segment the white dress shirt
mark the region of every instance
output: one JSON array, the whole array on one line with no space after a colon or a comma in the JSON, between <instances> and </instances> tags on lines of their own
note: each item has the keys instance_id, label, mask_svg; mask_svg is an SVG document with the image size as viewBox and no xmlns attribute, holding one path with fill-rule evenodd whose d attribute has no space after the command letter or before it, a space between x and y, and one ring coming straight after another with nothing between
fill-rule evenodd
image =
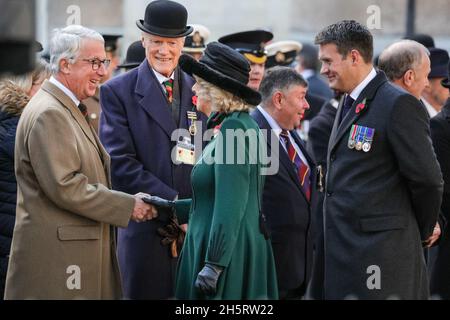
<instances>
[{"instance_id":1,"label":"white dress shirt","mask_svg":"<svg viewBox=\"0 0 450 320\"><path fill-rule=\"evenodd\" d=\"M262 114L265 118L269 124L272 130L275 134L279 141L282 129L278 124L274 118L267 112L266 112L262 106L258 105L257 108ZM287 131L289 136L289 139L294 148L301 159L303 163L309 167L308 161L307 161L300 148L292 137L289 131ZM286 152L287 154L287 151L285 143L281 143L281 144ZM270 139L270 136L268 136L268 139Z\"/></svg>"}]
</instances>

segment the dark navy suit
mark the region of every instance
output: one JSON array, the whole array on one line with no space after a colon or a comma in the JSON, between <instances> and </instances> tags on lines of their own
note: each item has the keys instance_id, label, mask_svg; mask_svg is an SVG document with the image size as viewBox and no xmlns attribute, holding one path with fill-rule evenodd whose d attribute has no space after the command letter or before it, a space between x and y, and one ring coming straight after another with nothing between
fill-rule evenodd
<instances>
[{"instance_id":1,"label":"dark navy suit","mask_svg":"<svg viewBox=\"0 0 450 320\"><path fill-rule=\"evenodd\" d=\"M310 277L312 265L311 205L307 200L293 165L278 139L278 149L279 169L276 174L266 176L262 202L262 210L267 219L267 224L271 232L271 238L277 271L278 284L281 298L288 291L296 290L302 295ZM315 185L315 163L308 154L302 141L295 131L291 131L290 133L305 157L311 170L311 203L314 204L316 200ZM270 125L259 110L255 109L251 114L261 129L271 130ZM269 154L277 148L272 148L270 135L267 138Z\"/></svg>"},{"instance_id":2,"label":"dark navy suit","mask_svg":"<svg viewBox=\"0 0 450 320\"><path fill-rule=\"evenodd\" d=\"M187 165L175 165L170 158L175 144L171 139L172 132L178 128L188 128L187 111L192 111L192 87L194 80L183 72L179 73L180 100L179 125L173 119L171 110L164 92L148 63L145 59L139 67L110 80L102 86L100 94L102 109L100 128L100 137L111 157L112 184L114 189L133 194L144 192L167 199L173 199L178 195L179 199L191 197L190 173L193 166ZM169 215L160 214L158 219L142 223L131 222L126 229L118 229L118 254L125 298L134 299L165 299L173 296L174 275L177 259L170 256L169 248L160 244L161 239L157 232L157 228L164 226L167 222ZM206 117L198 112L198 118L205 121Z\"/></svg>"}]
</instances>

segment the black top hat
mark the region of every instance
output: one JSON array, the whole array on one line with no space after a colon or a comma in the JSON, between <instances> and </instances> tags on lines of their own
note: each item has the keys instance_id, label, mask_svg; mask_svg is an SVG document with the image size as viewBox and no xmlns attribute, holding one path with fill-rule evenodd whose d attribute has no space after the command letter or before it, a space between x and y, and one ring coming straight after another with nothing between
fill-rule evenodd
<instances>
[{"instance_id":1,"label":"black top hat","mask_svg":"<svg viewBox=\"0 0 450 320\"><path fill-rule=\"evenodd\" d=\"M249 60L254 63L265 63L266 59L266 52L264 48L266 43L273 39L273 35L271 32L264 30L254 30L250 31L247 31L235 33L228 35L222 37L218 39L219 42L227 45L244 55Z\"/></svg>"},{"instance_id":2,"label":"black top hat","mask_svg":"<svg viewBox=\"0 0 450 320\"><path fill-rule=\"evenodd\" d=\"M145 53L145 49L142 45L142 43L140 40L134 42L128 47L125 60L122 64L118 65L118 68L133 68L139 66L146 57Z\"/></svg>"},{"instance_id":3,"label":"black top hat","mask_svg":"<svg viewBox=\"0 0 450 320\"><path fill-rule=\"evenodd\" d=\"M103 35L102 35L105 41L105 45L104 45L106 52L113 52L117 50L117 42L118 38L122 37L122 35L117 35L105 34Z\"/></svg>"},{"instance_id":4,"label":"black top hat","mask_svg":"<svg viewBox=\"0 0 450 320\"><path fill-rule=\"evenodd\" d=\"M186 25L188 14L186 9L182 4L167 0L157 0L148 4L146 8L144 20L137 20L136 23L139 29L150 34L163 37L172 38L184 37L192 32L193 28Z\"/></svg>"},{"instance_id":5,"label":"black top hat","mask_svg":"<svg viewBox=\"0 0 450 320\"><path fill-rule=\"evenodd\" d=\"M216 42L210 42L207 46L202 57L198 62L189 55L183 55L180 57L179 64L184 71L191 75L195 75L214 85L239 97L249 104L254 106L259 104L261 100L260 94L256 91L247 86L249 78L250 66L247 60L240 54L226 45Z\"/></svg>"},{"instance_id":6,"label":"black top hat","mask_svg":"<svg viewBox=\"0 0 450 320\"><path fill-rule=\"evenodd\" d=\"M420 43L426 47L427 48L433 48L435 47L434 40L430 35L426 34L411 34L413 35L408 35L403 38L415 41Z\"/></svg>"},{"instance_id":7,"label":"black top hat","mask_svg":"<svg viewBox=\"0 0 450 320\"><path fill-rule=\"evenodd\" d=\"M448 67L448 71L446 79L443 79L441 82L442 86L443 86L450 89L450 63L449 61Z\"/></svg>"},{"instance_id":8,"label":"black top hat","mask_svg":"<svg viewBox=\"0 0 450 320\"><path fill-rule=\"evenodd\" d=\"M443 49L435 48L430 48L429 50L430 52L431 70L428 76L428 78L445 78L448 76L447 73L447 67L449 60L449 55L447 51Z\"/></svg>"}]
</instances>

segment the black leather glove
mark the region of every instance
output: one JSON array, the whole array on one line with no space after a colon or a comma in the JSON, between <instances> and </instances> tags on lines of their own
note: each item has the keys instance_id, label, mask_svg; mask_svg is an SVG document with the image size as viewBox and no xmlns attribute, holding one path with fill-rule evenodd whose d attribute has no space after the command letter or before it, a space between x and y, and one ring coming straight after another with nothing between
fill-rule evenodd
<instances>
[{"instance_id":1,"label":"black leather glove","mask_svg":"<svg viewBox=\"0 0 450 320\"><path fill-rule=\"evenodd\" d=\"M161 198L157 196L146 196L148 197L143 197L142 200L147 203L153 205L158 208L168 208L173 209L175 205L175 201L172 201Z\"/></svg>"},{"instance_id":2,"label":"black leather glove","mask_svg":"<svg viewBox=\"0 0 450 320\"><path fill-rule=\"evenodd\" d=\"M165 226L157 229L158 234L162 237L161 244L166 246L170 246L171 256L175 258L180 254L178 254L181 250L184 242L185 234L184 230L179 225L177 217L174 215L170 218L170 222Z\"/></svg>"},{"instance_id":3,"label":"black leather glove","mask_svg":"<svg viewBox=\"0 0 450 320\"><path fill-rule=\"evenodd\" d=\"M217 290L217 284L220 276L223 271L223 267L207 263L199 273L195 282L195 287L206 295L212 295L216 294Z\"/></svg>"}]
</instances>

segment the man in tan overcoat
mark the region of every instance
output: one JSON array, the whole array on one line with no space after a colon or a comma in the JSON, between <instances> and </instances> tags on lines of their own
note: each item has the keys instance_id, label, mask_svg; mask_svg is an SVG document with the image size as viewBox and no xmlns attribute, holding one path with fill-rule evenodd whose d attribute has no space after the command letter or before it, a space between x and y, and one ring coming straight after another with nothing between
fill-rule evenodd
<instances>
[{"instance_id":1,"label":"man in tan overcoat","mask_svg":"<svg viewBox=\"0 0 450 320\"><path fill-rule=\"evenodd\" d=\"M107 65L103 39L97 32L80 26L70 26L60 30L56 30L51 43L51 60L53 75L50 80L46 81L24 110L17 130L15 150L15 170L18 184L17 213L6 283L5 299L116 299L121 297L120 279L116 255L115 232L114 226L126 227L130 219L139 222L148 220L157 216L156 210L141 200L142 194L133 195L110 190L110 159L84 114L85 108L80 101L94 94L105 72Z\"/></svg>"}]
</instances>

